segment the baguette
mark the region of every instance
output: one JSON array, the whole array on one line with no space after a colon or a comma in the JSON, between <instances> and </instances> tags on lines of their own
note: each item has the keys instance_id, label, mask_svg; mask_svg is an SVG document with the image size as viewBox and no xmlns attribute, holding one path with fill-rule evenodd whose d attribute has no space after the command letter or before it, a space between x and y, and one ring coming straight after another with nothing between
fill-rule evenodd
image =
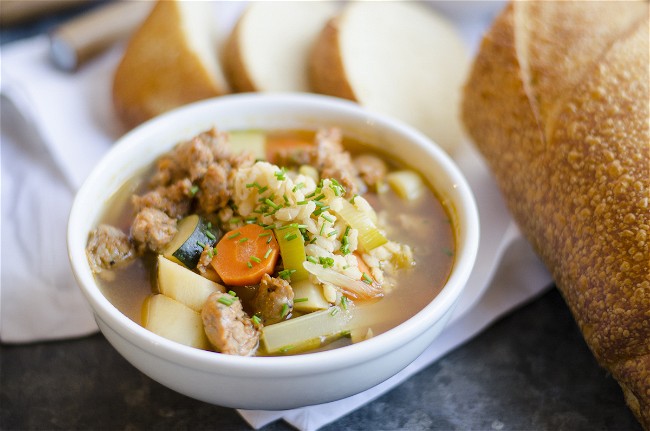
<instances>
[{"instance_id":1,"label":"baguette","mask_svg":"<svg viewBox=\"0 0 650 431\"><path fill-rule=\"evenodd\" d=\"M283 91L306 92L310 90L307 74L307 61L309 53L318 33L325 23L337 11L337 5L332 2L253 2L248 5L240 17L225 46L223 60L226 75L234 90L240 92L266 92Z\"/></svg>"},{"instance_id":2,"label":"baguette","mask_svg":"<svg viewBox=\"0 0 650 431\"><path fill-rule=\"evenodd\" d=\"M451 154L463 138L459 112L462 85L469 62L465 47L452 24L427 7L413 2L350 2L328 22L315 43L309 62L310 85L313 91L352 100L370 109L394 116L419 129Z\"/></svg>"},{"instance_id":3,"label":"baguette","mask_svg":"<svg viewBox=\"0 0 650 431\"><path fill-rule=\"evenodd\" d=\"M513 2L503 11L484 38L464 89L462 115L467 131L491 168L513 215L521 229L552 273L557 286L571 310L588 345L598 361L620 384L627 403L645 429L650 430L650 219L649 41L648 2Z\"/></svg>"},{"instance_id":4,"label":"baguette","mask_svg":"<svg viewBox=\"0 0 650 431\"><path fill-rule=\"evenodd\" d=\"M228 93L230 90L218 59L213 19L214 15L209 2L173 0L160 0L155 5L150 14L130 39L122 58L114 74L113 87L113 102L117 115L127 127L131 128L151 118L176 107L195 101Z\"/></svg>"}]
</instances>

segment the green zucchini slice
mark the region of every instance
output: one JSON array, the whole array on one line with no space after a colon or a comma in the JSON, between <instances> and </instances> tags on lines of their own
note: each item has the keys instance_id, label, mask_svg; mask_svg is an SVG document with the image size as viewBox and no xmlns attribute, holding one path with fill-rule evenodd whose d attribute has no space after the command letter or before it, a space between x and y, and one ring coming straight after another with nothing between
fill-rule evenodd
<instances>
[{"instance_id":1,"label":"green zucchini slice","mask_svg":"<svg viewBox=\"0 0 650 431\"><path fill-rule=\"evenodd\" d=\"M178 231L170 243L165 248L163 255L169 259L185 266L190 269L195 269L202 253L205 245L214 246L221 235L219 229L211 226L207 223L197 214L193 214L182 219L178 224Z\"/></svg>"}]
</instances>

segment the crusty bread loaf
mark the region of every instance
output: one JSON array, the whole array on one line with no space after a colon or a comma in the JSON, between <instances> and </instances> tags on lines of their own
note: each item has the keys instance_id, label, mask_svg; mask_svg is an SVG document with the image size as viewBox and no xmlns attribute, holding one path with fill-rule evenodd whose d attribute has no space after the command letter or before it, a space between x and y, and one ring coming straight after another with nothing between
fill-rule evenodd
<instances>
[{"instance_id":1,"label":"crusty bread loaf","mask_svg":"<svg viewBox=\"0 0 650 431\"><path fill-rule=\"evenodd\" d=\"M221 95L230 91L218 60L214 28L214 15L209 2L170 0L162 0L157 2L151 13L130 40L114 75L113 88L113 101L117 114L127 127L132 127L159 114L187 103L202 99Z\"/></svg>"},{"instance_id":2,"label":"crusty bread loaf","mask_svg":"<svg viewBox=\"0 0 650 431\"><path fill-rule=\"evenodd\" d=\"M314 91L356 101L365 107L397 117L421 130L451 153L462 138L459 110L461 90L468 64L466 49L453 26L430 8L413 2L350 2L324 28L315 45L310 60L310 82Z\"/></svg>"},{"instance_id":3,"label":"crusty bread loaf","mask_svg":"<svg viewBox=\"0 0 650 431\"><path fill-rule=\"evenodd\" d=\"M497 19L483 41L464 91L463 120L473 140L489 164L517 222L551 271L587 342L600 364L612 373L622 387L627 403L646 429L650 429L650 232L649 27L647 2L540 2L512 2Z\"/></svg>"},{"instance_id":4,"label":"crusty bread loaf","mask_svg":"<svg viewBox=\"0 0 650 431\"><path fill-rule=\"evenodd\" d=\"M306 92L310 90L307 74L308 55L317 36L327 21L336 11L338 7L334 2L321 1L317 2L256 2L250 3L240 17L225 46L223 58L223 62L227 77L234 90L239 92L256 91L270 92L275 91L287 91Z\"/></svg>"}]
</instances>

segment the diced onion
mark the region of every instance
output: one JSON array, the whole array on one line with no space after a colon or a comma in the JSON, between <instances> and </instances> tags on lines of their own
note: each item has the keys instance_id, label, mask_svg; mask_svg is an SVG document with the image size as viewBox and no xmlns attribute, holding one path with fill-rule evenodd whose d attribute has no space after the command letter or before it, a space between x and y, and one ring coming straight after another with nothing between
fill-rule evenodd
<instances>
[{"instance_id":1,"label":"diced onion","mask_svg":"<svg viewBox=\"0 0 650 431\"><path fill-rule=\"evenodd\" d=\"M351 299L356 300L362 300L383 297L383 291L381 286L376 283L366 283L360 280L356 280L338 272L333 270L311 262L306 261L302 264L307 271L317 277L320 282L328 282L340 288L345 295Z\"/></svg>"}]
</instances>

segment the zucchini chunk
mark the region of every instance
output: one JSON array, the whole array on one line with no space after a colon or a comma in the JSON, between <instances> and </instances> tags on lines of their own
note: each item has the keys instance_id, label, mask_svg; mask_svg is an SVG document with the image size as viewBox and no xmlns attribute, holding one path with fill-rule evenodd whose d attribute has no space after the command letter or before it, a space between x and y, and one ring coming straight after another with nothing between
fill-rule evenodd
<instances>
[{"instance_id":1,"label":"zucchini chunk","mask_svg":"<svg viewBox=\"0 0 650 431\"><path fill-rule=\"evenodd\" d=\"M206 278L168 259L161 255L158 255L158 270L157 274L158 288L159 292L173 299L182 303L195 311L200 312L207 298L213 293L218 291L222 292L226 291L225 287Z\"/></svg>"},{"instance_id":2,"label":"zucchini chunk","mask_svg":"<svg viewBox=\"0 0 650 431\"><path fill-rule=\"evenodd\" d=\"M210 349L210 344L205 334L202 320L200 314L179 302L162 294L152 294L144 300L142 310L142 325L147 329L163 337L176 342L193 347L206 350Z\"/></svg>"},{"instance_id":3,"label":"zucchini chunk","mask_svg":"<svg viewBox=\"0 0 650 431\"><path fill-rule=\"evenodd\" d=\"M219 229L212 227L196 214L193 214L182 219L178 224L178 232L165 248L162 254L167 258L181 264L190 269L195 269L202 253L204 249L204 245L214 246L221 235Z\"/></svg>"}]
</instances>

